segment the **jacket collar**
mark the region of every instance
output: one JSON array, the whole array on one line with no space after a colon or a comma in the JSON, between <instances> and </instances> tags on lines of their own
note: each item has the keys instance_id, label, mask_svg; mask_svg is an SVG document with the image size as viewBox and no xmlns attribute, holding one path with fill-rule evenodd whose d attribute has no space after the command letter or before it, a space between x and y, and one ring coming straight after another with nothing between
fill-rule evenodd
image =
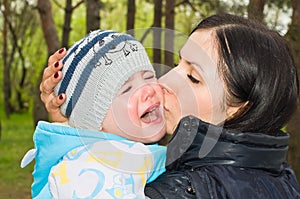
<instances>
[{"instance_id":1,"label":"jacket collar","mask_svg":"<svg viewBox=\"0 0 300 199\"><path fill-rule=\"evenodd\" d=\"M266 169L275 172L280 172L282 168L282 164L285 160L288 147L289 134L279 131L276 136L272 136L261 133L247 133L230 130L204 122L192 116L187 116L181 120L172 138L169 142L167 150L167 169L196 169L200 166L221 164L226 165L230 165L248 168L255 168Z\"/></svg>"}]
</instances>

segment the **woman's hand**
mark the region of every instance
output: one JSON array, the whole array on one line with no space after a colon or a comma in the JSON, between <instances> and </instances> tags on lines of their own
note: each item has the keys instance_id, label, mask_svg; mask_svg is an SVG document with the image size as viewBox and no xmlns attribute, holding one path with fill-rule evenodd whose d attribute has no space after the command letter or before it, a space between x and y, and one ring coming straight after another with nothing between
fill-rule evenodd
<instances>
[{"instance_id":1,"label":"woman's hand","mask_svg":"<svg viewBox=\"0 0 300 199\"><path fill-rule=\"evenodd\" d=\"M67 118L62 115L60 111L60 106L65 102L66 96L65 94L61 94L58 96L55 95L53 89L62 78L62 74L61 70L63 66L61 60L66 54L66 49L62 48L49 57L48 62L48 66L44 69L42 81L40 84L40 89L41 93L40 95L41 99L45 105L47 111L49 112L51 120L54 122L63 122L67 121Z\"/></svg>"}]
</instances>

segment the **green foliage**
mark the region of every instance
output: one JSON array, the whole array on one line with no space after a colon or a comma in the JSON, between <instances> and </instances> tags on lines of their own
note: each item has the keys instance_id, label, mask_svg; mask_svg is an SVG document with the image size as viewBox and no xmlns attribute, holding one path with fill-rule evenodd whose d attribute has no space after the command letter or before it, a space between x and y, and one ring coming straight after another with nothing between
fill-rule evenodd
<instances>
[{"instance_id":1,"label":"green foliage","mask_svg":"<svg viewBox=\"0 0 300 199\"><path fill-rule=\"evenodd\" d=\"M34 96L34 92L38 87L39 83L38 79L48 58L46 45L41 27L40 19L37 10L32 6L26 4L24 0L10 0L11 10L9 17L16 34L18 46L20 46L24 57L24 63L27 70L24 86L21 88L19 84L22 71L22 61L17 51L13 55L11 71L13 96L11 101L17 109L17 104L15 98L17 89L22 92L22 100L29 105L28 111L11 115L10 119L4 118L3 95L3 61L4 60L0 59L0 101L0 119L2 126L2 138L0 142L0 198L30 198L30 185L32 181L31 174L33 163L24 169L19 169L19 164L22 157L28 149L32 147L32 141L33 125L32 116L30 111L33 103ZM198 23L202 19L212 14L222 12L227 12L247 16L247 5L248 1L232 0L190 0L192 6L185 3L178 5L175 10L175 43L174 52L177 53L187 39L189 34ZM101 0L100 21L101 29L111 29L121 32L126 32L127 0ZM270 27L278 31L282 34L286 32L290 22L291 10L290 1L282 0L267 0L265 11L265 23ZM152 26L154 13L153 4L153 0L136 0L135 35L139 41L144 36L148 28ZM85 23L86 11L85 4L82 4L73 11L69 44L70 46L86 34L86 21ZM61 39L64 22L64 9L51 0L53 17L56 25L60 41ZM153 39L151 31L142 42L151 58L152 52L151 48ZM14 37L9 32L9 44L8 53L12 53ZM0 11L0 38L2 39L3 20L2 14ZM2 54L3 40L0 40L0 50ZM64 6L65 0L55 0ZM81 0L73 0L73 6L79 2ZM178 56L175 56L175 64L178 60ZM164 40L164 33L161 38ZM184 1L175 1L178 3ZM164 22L164 16L162 20Z\"/></svg>"},{"instance_id":2,"label":"green foliage","mask_svg":"<svg viewBox=\"0 0 300 199\"><path fill-rule=\"evenodd\" d=\"M33 122L29 113L21 114L15 114L11 115L10 119L6 119L4 116L2 104L1 105L1 112L0 114L1 128L0 153L0 195L0 199L16 198L20 198L29 199L31 194L30 192L31 188L32 178L31 173L33 169L33 163L32 163L23 169L20 168L20 162L22 158L29 149L33 147L32 135L33 133Z\"/></svg>"},{"instance_id":3,"label":"green foliage","mask_svg":"<svg viewBox=\"0 0 300 199\"><path fill-rule=\"evenodd\" d=\"M23 1L19 0L10 1L10 9L8 19L9 23L8 28L8 36L7 40L8 46L7 55L7 61L10 66L11 85L12 95L10 102L13 106L15 111L21 111L17 99L17 92L21 93L22 104L29 104L31 99L33 98L33 92L37 81L37 77L46 60L46 56L41 65L40 59L42 55L46 55L45 44L40 29L38 29L40 26L38 15L39 14ZM1 59L1 74L0 78L1 82L1 88L8 85L3 85L3 63ZM24 84L20 86L21 80L23 73L23 67L25 67L27 71L24 81ZM2 46L1 44L0 49L2 51ZM1 19L1 23L1 27L3 23Z\"/></svg>"},{"instance_id":4,"label":"green foliage","mask_svg":"<svg viewBox=\"0 0 300 199\"><path fill-rule=\"evenodd\" d=\"M154 6L152 3L146 2L142 0L136 0L136 9L135 28L142 28L151 27L153 24L154 10Z\"/></svg>"},{"instance_id":5,"label":"green foliage","mask_svg":"<svg viewBox=\"0 0 300 199\"><path fill-rule=\"evenodd\" d=\"M81 4L80 6L73 10L72 16L70 36L69 42L69 46L71 46L85 35L86 35L86 26L85 19L86 15L85 4ZM53 15L53 16L57 29L56 28L60 41L62 40L63 29L64 23L64 16L65 12L64 8L59 6L64 6L65 0L61 0L57 2L59 2L62 4L58 5L54 3L52 3L52 13L57 13ZM79 1L79 0L72 1L73 5L71 6L75 6ZM64 47L68 48L68 45Z\"/></svg>"},{"instance_id":6,"label":"green foliage","mask_svg":"<svg viewBox=\"0 0 300 199\"><path fill-rule=\"evenodd\" d=\"M127 6L126 1L110 0L103 0L102 3L103 3L101 11L100 10L101 21L100 23L101 29L111 29L120 32L124 32L126 29L126 18Z\"/></svg>"},{"instance_id":7,"label":"green foliage","mask_svg":"<svg viewBox=\"0 0 300 199\"><path fill-rule=\"evenodd\" d=\"M264 20L267 26L272 29L277 31L282 35L283 35L287 32L288 28L289 25L291 21L292 9L290 3L286 1L282 0L268 0L264 10L265 18Z\"/></svg>"},{"instance_id":8,"label":"green foliage","mask_svg":"<svg viewBox=\"0 0 300 199\"><path fill-rule=\"evenodd\" d=\"M274 4L275 6L280 8L281 7L285 7L286 6L290 7L291 5L291 1L283 0L267 0L266 3L269 4Z\"/></svg>"}]
</instances>

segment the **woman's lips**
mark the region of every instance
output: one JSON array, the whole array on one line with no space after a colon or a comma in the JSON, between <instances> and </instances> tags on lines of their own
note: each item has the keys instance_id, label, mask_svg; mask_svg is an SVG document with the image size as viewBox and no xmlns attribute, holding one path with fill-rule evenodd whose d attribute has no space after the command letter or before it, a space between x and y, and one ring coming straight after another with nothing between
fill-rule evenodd
<instances>
[{"instance_id":1,"label":"woman's lips","mask_svg":"<svg viewBox=\"0 0 300 199\"><path fill-rule=\"evenodd\" d=\"M163 106L163 107L165 111L169 111L169 109L165 106Z\"/></svg>"}]
</instances>

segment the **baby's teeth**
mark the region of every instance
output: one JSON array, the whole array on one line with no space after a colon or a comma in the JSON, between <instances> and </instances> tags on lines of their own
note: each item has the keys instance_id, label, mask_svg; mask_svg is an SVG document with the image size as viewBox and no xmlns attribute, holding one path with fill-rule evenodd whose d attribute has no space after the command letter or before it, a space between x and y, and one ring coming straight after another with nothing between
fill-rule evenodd
<instances>
[{"instance_id":1,"label":"baby's teeth","mask_svg":"<svg viewBox=\"0 0 300 199\"><path fill-rule=\"evenodd\" d=\"M149 114L149 117L151 122L155 121L158 117L155 111L152 110Z\"/></svg>"}]
</instances>

